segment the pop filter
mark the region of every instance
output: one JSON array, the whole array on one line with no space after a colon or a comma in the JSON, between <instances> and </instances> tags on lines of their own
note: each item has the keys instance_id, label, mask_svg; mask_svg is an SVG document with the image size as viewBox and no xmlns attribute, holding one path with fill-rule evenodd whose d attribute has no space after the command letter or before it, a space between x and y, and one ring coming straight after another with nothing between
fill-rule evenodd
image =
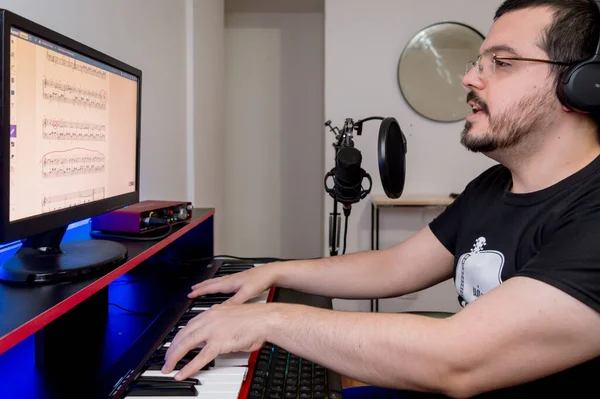
<instances>
[{"instance_id":1,"label":"pop filter","mask_svg":"<svg viewBox=\"0 0 600 399\"><path fill-rule=\"evenodd\" d=\"M407 148L406 139L396 119L392 117L387 117L382 122L380 126L378 144L378 159L379 169L382 185L386 195L390 198L396 199L400 197L403 191L405 183L406 157Z\"/></svg>"}]
</instances>

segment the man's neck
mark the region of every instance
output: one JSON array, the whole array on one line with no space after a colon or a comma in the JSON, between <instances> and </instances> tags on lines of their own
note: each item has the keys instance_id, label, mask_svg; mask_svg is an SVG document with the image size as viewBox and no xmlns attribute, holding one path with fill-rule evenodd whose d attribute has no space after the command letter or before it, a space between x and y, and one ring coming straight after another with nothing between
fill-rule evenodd
<instances>
[{"instance_id":1,"label":"man's neck","mask_svg":"<svg viewBox=\"0 0 600 399\"><path fill-rule=\"evenodd\" d=\"M567 129L558 129L553 133L545 135L535 143L525 143L519 154L509 157L499 157L508 159L500 160L511 172L513 181L511 193L529 193L541 190L551 186L561 181L582 169L595 159L600 153L600 146L597 136L597 129L595 125L587 123L576 127L571 126Z\"/></svg>"}]
</instances>

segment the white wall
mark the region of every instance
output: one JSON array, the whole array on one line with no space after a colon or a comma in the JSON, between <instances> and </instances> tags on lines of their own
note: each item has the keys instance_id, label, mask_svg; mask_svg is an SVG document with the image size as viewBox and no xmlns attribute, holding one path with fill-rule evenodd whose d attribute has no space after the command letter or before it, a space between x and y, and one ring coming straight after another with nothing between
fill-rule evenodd
<instances>
[{"instance_id":1,"label":"white wall","mask_svg":"<svg viewBox=\"0 0 600 399\"><path fill-rule=\"evenodd\" d=\"M323 12L247 12L250 3L241 3L245 12L230 12L226 14L226 72L225 167L226 252L240 256L269 256L291 258L320 256L322 249L322 233L323 151L322 146L324 67L324 25ZM262 1L256 4L264 11L266 2ZM236 5L227 3L230 10L235 10Z\"/></svg>"},{"instance_id":2,"label":"white wall","mask_svg":"<svg viewBox=\"0 0 600 399\"><path fill-rule=\"evenodd\" d=\"M371 0L367 2L360 0L326 0L325 45L326 49L325 90L326 118L341 127L345 118L359 119L375 115L396 117L407 138L408 145L406 181L404 195L419 194L447 195L452 192L460 192L469 181L494 163L483 156L470 153L460 145L460 134L465 122L449 123L438 123L427 120L413 112L403 99L397 84L398 61L406 43L422 28L441 21L454 21L469 24L486 35L493 21L494 13L501 0L474 2L467 0ZM436 210L407 210L392 209L381 211L380 248L387 248L398 243L424 226L437 214ZM457 301L451 283L447 282L418 296L414 299L382 300L380 307L383 311L415 310L457 310ZM347 253L370 249L371 205L365 200L353 206L349 224ZM363 168L373 176L373 194L383 194L377 167L377 143L378 123L368 122L362 136L356 139L356 144L363 154ZM334 153L330 150L334 135L329 133L324 141L325 155L325 172L334 166ZM337 308L369 310L369 301L336 301ZM323 221L332 210L332 199L324 193L325 209ZM328 223L322 227L327 234Z\"/></svg>"},{"instance_id":3,"label":"white wall","mask_svg":"<svg viewBox=\"0 0 600 399\"><path fill-rule=\"evenodd\" d=\"M228 216L225 210L225 133L224 129L225 95L224 12L224 0L186 0L188 10L186 17L192 17L188 24L188 62L192 71L188 76L188 122L191 126L188 131L188 138L192 142L188 156L188 190L196 206L215 208L215 253L220 254L227 251L228 240L224 230L225 222Z\"/></svg>"},{"instance_id":4,"label":"white wall","mask_svg":"<svg viewBox=\"0 0 600 399\"><path fill-rule=\"evenodd\" d=\"M130 0L126 1L116 0L92 1L70 0L0 0L0 6L74 39L143 70L142 108L141 195L144 199L165 199L186 200L186 159L185 148L186 134L185 61L184 0Z\"/></svg>"}]
</instances>

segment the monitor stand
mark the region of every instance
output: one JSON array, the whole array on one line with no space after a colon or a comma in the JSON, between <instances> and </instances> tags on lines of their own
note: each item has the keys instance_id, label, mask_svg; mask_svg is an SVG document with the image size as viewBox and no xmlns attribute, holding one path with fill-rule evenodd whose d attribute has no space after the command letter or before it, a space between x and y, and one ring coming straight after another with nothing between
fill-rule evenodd
<instances>
[{"instance_id":1,"label":"monitor stand","mask_svg":"<svg viewBox=\"0 0 600 399\"><path fill-rule=\"evenodd\" d=\"M127 248L119 243L106 240L84 240L61 243L68 226L65 226L26 238L20 249L0 267L0 281L24 284L44 284L68 281L87 276L119 266L127 257Z\"/></svg>"}]
</instances>

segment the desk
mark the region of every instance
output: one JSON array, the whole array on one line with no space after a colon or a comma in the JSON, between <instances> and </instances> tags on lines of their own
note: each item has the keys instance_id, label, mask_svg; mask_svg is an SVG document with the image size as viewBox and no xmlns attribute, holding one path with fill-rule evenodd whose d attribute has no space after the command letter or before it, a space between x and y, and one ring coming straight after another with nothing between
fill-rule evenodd
<instances>
[{"instance_id":1,"label":"desk","mask_svg":"<svg viewBox=\"0 0 600 399\"><path fill-rule=\"evenodd\" d=\"M213 255L213 225L214 209L195 208L190 222L176 227L173 233L166 238L154 241L115 240L126 246L128 251L128 259L121 265L113 270L89 278L54 284L30 286L0 284L0 345L0 355L21 341L49 324L99 292L107 292L108 285L146 261L151 261L154 256L161 251L182 246L191 241L198 250L197 257ZM67 232L63 241L82 240L95 240L89 234L89 225L83 225ZM0 263L17 251L17 248L0 253Z\"/></svg>"},{"instance_id":2,"label":"desk","mask_svg":"<svg viewBox=\"0 0 600 399\"><path fill-rule=\"evenodd\" d=\"M371 208L371 250L379 250L379 212L380 208L430 208L445 207L454 201L453 197L447 196L410 195L400 197L397 199L391 199L384 195L370 196ZM371 301L371 311L378 311L378 298Z\"/></svg>"}]
</instances>

